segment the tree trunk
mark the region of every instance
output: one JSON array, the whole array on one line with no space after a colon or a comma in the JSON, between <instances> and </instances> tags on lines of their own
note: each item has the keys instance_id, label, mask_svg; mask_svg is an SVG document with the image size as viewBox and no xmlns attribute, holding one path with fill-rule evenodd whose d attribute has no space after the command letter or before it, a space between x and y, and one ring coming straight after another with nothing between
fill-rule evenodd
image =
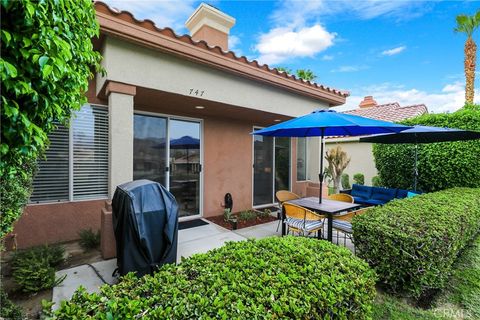
<instances>
[{"instance_id":1,"label":"tree trunk","mask_svg":"<svg viewBox=\"0 0 480 320\"><path fill-rule=\"evenodd\" d=\"M335 194L339 193L340 188L341 176L342 175L338 175L333 179L334 185Z\"/></svg>"},{"instance_id":2,"label":"tree trunk","mask_svg":"<svg viewBox=\"0 0 480 320\"><path fill-rule=\"evenodd\" d=\"M475 78L476 56L476 50L477 46L471 37L468 38L465 44L464 51L465 56L464 65L465 75L466 79L465 94L465 100L466 104L473 104L474 100L474 86Z\"/></svg>"}]
</instances>

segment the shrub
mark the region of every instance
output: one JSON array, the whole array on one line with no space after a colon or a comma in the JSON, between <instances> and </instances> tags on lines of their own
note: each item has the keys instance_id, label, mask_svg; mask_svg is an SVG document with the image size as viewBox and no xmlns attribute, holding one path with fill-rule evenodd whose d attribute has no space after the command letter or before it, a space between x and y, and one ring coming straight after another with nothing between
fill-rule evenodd
<instances>
[{"instance_id":1,"label":"shrub","mask_svg":"<svg viewBox=\"0 0 480 320\"><path fill-rule=\"evenodd\" d=\"M247 210L240 212L238 215L238 220L241 221L246 221L255 219L257 217L257 213L255 211L251 210Z\"/></svg>"},{"instance_id":2,"label":"shrub","mask_svg":"<svg viewBox=\"0 0 480 320\"><path fill-rule=\"evenodd\" d=\"M353 218L353 232L358 255L363 258L376 270L382 283L390 290L396 292L404 292L416 298L431 293L437 289L443 288L452 270L452 266L460 252L473 238L478 232L480 228L480 189L460 188L456 188L438 192L421 195L405 199L392 201L383 206L372 208L366 214Z\"/></svg>"},{"instance_id":3,"label":"shrub","mask_svg":"<svg viewBox=\"0 0 480 320\"><path fill-rule=\"evenodd\" d=\"M378 187L382 186L382 182L380 177L379 176L375 176L373 177L372 178L372 186L377 187Z\"/></svg>"},{"instance_id":4,"label":"shrub","mask_svg":"<svg viewBox=\"0 0 480 320\"><path fill-rule=\"evenodd\" d=\"M99 229L96 233L90 229L84 229L79 232L80 240L79 242L81 246L84 250L94 249L99 247L101 238L101 235Z\"/></svg>"},{"instance_id":5,"label":"shrub","mask_svg":"<svg viewBox=\"0 0 480 320\"><path fill-rule=\"evenodd\" d=\"M166 319L347 319L367 319L371 317L372 304L375 294L375 278L374 273L365 262L353 256L350 251L327 242L314 239L287 236L282 238L273 237L260 240L250 240L239 242L229 242L224 246L204 254L198 254L184 260L178 265L164 265L152 276L148 276L138 279L130 273L124 277L119 284L111 286L103 286L99 293L88 294L83 288L77 290L72 299L62 304L53 316L53 319L73 318L105 319L130 319L143 318Z\"/></svg>"},{"instance_id":6,"label":"shrub","mask_svg":"<svg viewBox=\"0 0 480 320\"><path fill-rule=\"evenodd\" d=\"M480 141L467 141L418 144L418 170L419 174L418 189L427 192L436 191L456 187L480 187L480 172L479 168ZM412 144L399 144L395 145L379 144L374 144L373 151L376 167L384 185L404 189L409 189L413 188L414 152ZM408 125L417 124L431 126L456 128L468 130L480 131L480 105L467 106L453 113L447 114L430 114L403 121L402 123Z\"/></svg>"},{"instance_id":7,"label":"shrub","mask_svg":"<svg viewBox=\"0 0 480 320\"><path fill-rule=\"evenodd\" d=\"M11 230L11 225L21 214L23 206L27 201L32 177L31 172L24 167L35 162L48 145L47 134L55 129L56 121L67 125L73 110L78 110L86 101L85 93L88 87L88 81L96 71L100 71L100 54L93 50L92 38L98 35L98 27L92 2L88 0L42 1L23 0L19 1L4 1L0 2L1 14L1 55L0 60L1 104L0 175L3 184L13 184L5 186L3 191L15 190L18 200L6 202L8 206L1 205L2 225L0 238ZM18 184L17 179L25 180Z\"/></svg>"},{"instance_id":8,"label":"shrub","mask_svg":"<svg viewBox=\"0 0 480 320\"><path fill-rule=\"evenodd\" d=\"M272 212L271 211L269 208L265 208L267 209L262 209L256 210L257 216L261 218L266 218L270 217Z\"/></svg>"},{"instance_id":9,"label":"shrub","mask_svg":"<svg viewBox=\"0 0 480 320\"><path fill-rule=\"evenodd\" d=\"M365 179L364 174L360 173L356 173L355 175L354 173L353 179L355 183L360 185L364 185L365 181Z\"/></svg>"},{"instance_id":10,"label":"shrub","mask_svg":"<svg viewBox=\"0 0 480 320\"><path fill-rule=\"evenodd\" d=\"M55 267L61 264L64 260L64 248L60 246L51 247L45 246L41 246L16 253L13 258L12 261L13 278L23 292L34 293L46 289L51 288L62 282L65 277L61 278L55 278Z\"/></svg>"},{"instance_id":11,"label":"shrub","mask_svg":"<svg viewBox=\"0 0 480 320\"><path fill-rule=\"evenodd\" d=\"M4 288L0 287L0 319L19 320L21 320L25 318L23 314L23 311L21 307L16 305L12 301L8 299L8 297L6 293L3 289Z\"/></svg>"},{"instance_id":12,"label":"shrub","mask_svg":"<svg viewBox=\"0 0 480 320\"><path fill-rule=\"evenodd\" d=\"M344 173L345 174L342 174L341 180L342 188L345 189L351 189L350 179L348 174Z\"/></svg>"},{"instance_id":13,"label":"shrub","mask_svg":"<svg viewBox=\"0 0 480 320\"><path fill-rule=\"evenodd\" d=\"M23 207L27 204L31 191L32 180L36 170L36 164L34 160L29 161L25 160L25 163L15 170L16 172L11 174L9 180L2 179L0 186L0 217L1 215L0 224L0 238L12 231L14 222L16 221L21 214Z\"/></svg>"}]
</instances>

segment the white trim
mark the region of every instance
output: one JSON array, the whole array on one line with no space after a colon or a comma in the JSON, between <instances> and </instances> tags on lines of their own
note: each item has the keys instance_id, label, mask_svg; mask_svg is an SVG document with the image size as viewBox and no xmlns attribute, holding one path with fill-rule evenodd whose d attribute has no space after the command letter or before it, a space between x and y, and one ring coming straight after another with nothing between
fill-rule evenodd
<instances>
[{"instance_id":1,"label":"white trim","mask_svg":"<svg viewBox=\"0 0 480 320\"><path fill-rule=\"evenodd\" d=\"M179 116L168 114L160 113L138 110L134 110L134 114L165 118L167 121L167 129L166 138L169 142L170 134L170 120L175 120L195 122L200 125L200 164L202 169L199 176L200 181L199 184L200 189L199 192L199 214L185 217L180 217L178 221L184 221L181 219L186 218L192 219L197 218L202 218L204 210L204 167L204 150L203 146L204 142L204 119L198 118ZM169 170L166 174L166 187L168 191L170 187L170 148L169 146L166 151L166 155L167 159L166 163L169 168Z\"/></svg>"},{"instance_id":2,"label":"white trim","mask_svg":"<svg viewBox=\"0 0 480 320\"><path fill-rule=\"evenodd\" d=\"M69 131L69 195L68 197L70 202L74 201L73 198L73 188L74 190L73 183L74 178L73 173L74 164L73 149L73 144L74 146L73 139L73 119L71 119L69 125L68 129Z\"/></svg>"},{"instance_id":3,"label":"white trim","mask_svg":"<svg viewBox=\"0 0 480 320\"><path fill-rule=\"evenodd\" d=\"M168 117L164 117L166 120L166 138L165 145L166 147L168 142L168 146L165 151L166 153L166 168L164 168L165 172L165 184L166 188L170 193L170 176L171 172L170 155L170 126L171 128L170 122L170 118ZM168 168L168 171L165 169Z\"/></svg>"}]
</instances>

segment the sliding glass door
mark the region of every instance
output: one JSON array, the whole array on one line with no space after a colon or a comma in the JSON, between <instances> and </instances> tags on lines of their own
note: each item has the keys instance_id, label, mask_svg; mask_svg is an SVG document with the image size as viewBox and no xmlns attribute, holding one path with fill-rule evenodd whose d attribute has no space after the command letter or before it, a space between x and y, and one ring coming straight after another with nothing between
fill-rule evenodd
<instances>
[{"instance_id":1,"label":"sliding glass door","mask_svg":"<svg viewBox=\"0 0 480 320\"><path fill-rule=\"evenodd\" d=\"M201 158L200 145L201 131L200 122L183 120L157 116L139 114L135 114L134 119L134 169L133 176L134 180L141 179L147 179L159 182L167 188L175 197L178 203L180 217L201 214L200 204L201 186Z\"/></svg>"},{"instance_id":2,"label":"sliding glass door","mask_svg":"<svg viewBox=\"0 0 480 320\"><path fill-rule=\"evenodd\" d=\"M180 216L187 216L199 214L200 210L200 174L201 170L200 153L200 123L196 122L177 120L170 120L170 159L169 178L170 192L174 194L179 204Z\"/></svg>"},{"instance_id":3,"label":"sliding glass door","mask_svg":"<svg viewBox=\"0 0 480 320\"><path fill-rule=\"evenodd\" d=\"M279 190L290 190L290 138L277 138L254 135L253 170L253 205L257 206L273 204L275 201L275 193Z\"/></svg>"}]
</instances>

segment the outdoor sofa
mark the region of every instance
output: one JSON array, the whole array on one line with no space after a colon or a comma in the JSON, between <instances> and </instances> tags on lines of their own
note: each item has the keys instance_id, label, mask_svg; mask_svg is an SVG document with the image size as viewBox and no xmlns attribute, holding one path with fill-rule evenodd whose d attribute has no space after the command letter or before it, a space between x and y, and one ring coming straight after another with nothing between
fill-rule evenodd
<instances>
[{"instance_id":1,"label":"outdoor sofa","mask_svg":"<svg viewBox=\"0 0 480 320\"><path fill-rule=\"evenodd\" d=\"M382 205L394 199L401 199L416 195L420 193L414 191L401 189L391 188L378 187L366 186L357 184L353 184L351 189L343 190L339 192L349 194L354 198L354 202L366 206L371 206Z\"/></svg>"}]
</instances>

